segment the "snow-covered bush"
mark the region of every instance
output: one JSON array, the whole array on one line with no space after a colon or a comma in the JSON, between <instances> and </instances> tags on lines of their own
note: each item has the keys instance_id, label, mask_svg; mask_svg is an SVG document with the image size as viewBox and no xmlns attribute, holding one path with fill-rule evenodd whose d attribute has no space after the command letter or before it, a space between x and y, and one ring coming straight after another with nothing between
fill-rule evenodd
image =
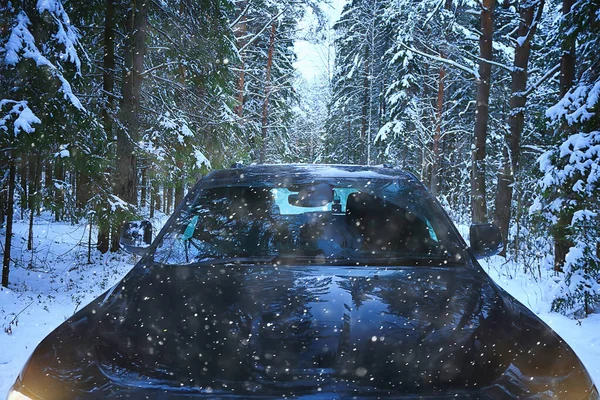
<instances>
[{"instance_id":1,"label":"snow-covered bush","mask_svg":"<svg viewBox=\"0 0 600 400\"><path fill-rule=\"evenodd\" d=\"M576 317L580 317L591 313L600 301L600 259L597 253L597 243L600 231L598 225L598 213L587 210L576 211L573 218L573 222L570 227L573 232L571 239L574 244L570 249L565 258L564 270L560 277L561 279L554 293L554 300L552 304L552 310Z\"/></svg>"}]
</instances>

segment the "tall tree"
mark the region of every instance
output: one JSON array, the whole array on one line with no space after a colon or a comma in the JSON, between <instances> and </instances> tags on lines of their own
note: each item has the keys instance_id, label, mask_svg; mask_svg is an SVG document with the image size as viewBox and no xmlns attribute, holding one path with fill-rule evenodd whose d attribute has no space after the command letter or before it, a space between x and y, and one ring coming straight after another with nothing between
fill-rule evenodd
<instances>
[{"instance_id":1,"label":"tall tree","mask_svg":"<svg viewBox=\"0 0 600 400\"><path fill-rule=\"evenodd\" d=\"M293 108L297 103L297 97L293 87L296 72L293 64L296 59L293 47L297 35L298 25L308 7L317 13L318 18L321 14L314 0L292 1L262 0L238 4L234 20L236 32L237 58L234 63L238 76L238 92L235 111L239 118L240 130L244 142L241 147L245 149L246 155L240 158L248 160L276 162L289 156L289 150L286 145L293 122Z\"/></svg>"},{"instance_id":2,"label":"tall tree","mask_svg":"<svg viewBox=\"0 0 600 400\"><path fill-rule=\"evenodd\" d=\"M383 145L382 157L385 162L401 165L415 172L441 200L447 200L457 209L468 208L469 196L464 192L469 183L469 177L465 172L467 159L470 163L470 144L474 114L472 103L472 79L476 62L472 54L475 50L474 40L477 36L478 25L469 4L462 2L454 2L395 0L386 5L384 21L396 39L384 51L386 64L384 76L390 77L381 96L385 99L383 124L376 137L376 143Z\"/></svg>"},{"instance_id":3,"label":"tall tree","mask_svg":"<svg viewBox=\"0 0 600 400\"><path fill-rule=\"evenodd\" d=\"M383 12L384 2L378 1L353 0L345 5L340 19L334 26L336 34L335 48L336 66L333 79L333 95L331 109L331 121L327 124L330 128L327 146L331 151L328 157L331 161L338 162L366 164L370 162L373 140L382 123L381 109L379 106L382 92L383 66L383 59L386 45L389 40L383 21Z\"/></svg>"},{"instance_id":4,"label":"tall tree","mask_svg":"<svg viewBox=\"0 0 600 400\"><path fill-rule=\"evenodd\" d=\"M144 70L144 58L146 51L146 35L148 23L148 0L131 0L127 22L126 39L124 49L124 67L122 79L122 98L120 106L119 119L121 126L117 131L115 181L115 193L123 200L133 205L137 205L137 170L135 146L138 140L139 129L142 80L142 74Z\"/></svg>"},{"instance_id":5,"label":"tall tree","mask_svg":"<svg viewBox=\"0 0 600 400\"><path fill-rule=\"evenodd\" d=\"M476 108L472 170L471 197L471 216L473 222L487 222L486 183L486 150L487 132L489 117L489 106L490 90L492 74L493 42L494 21L493 16L495 0L480 0L481 34L479 38L480 56L479 70L477 82Z\"/></svg>"},{"instance_id":6,"label":"tall tree","mask_svg":"<svg viewBox=\"0 0 600 400\"><path fill-rule=\"evenodd\" d=\"M233 15L233 6L226 1L218 0L199 2L188 0L176 0L160 6L155 3L149 18L148 53L146 59L147 66L143 74L145 84L142 88L143 113L141 117L142 130L138 148L140 160L140 173L143 184L140 191L142 198L146 187L154 187L152 198L155 202L162 196L172 191L176 202L182 199L186 191L214 161L218 166L223 159L236 155L225 154L228 150L243 147L235 143L240 139L233 110L235 106L235 77L231 69L231 60L234 55L232 46L233 36L228 16Z\"/></svg>"},{"instance_id":7,"label":"tall tree","mask_svg":"<svg viewBox=\"0 0 600 400\"><path fill-rule=\"evenodd\" d=\"M580 0L569 10L563 7L562 38L575 46L562 44L560 93L567 90L557 103L548 109L546 114L555 127L554 146L540 157L540 165L543 175L539 183L541 194L532 208L542 212L553 226L551 232L555 242L554 267L560 279L553 308L564 313L577 316L584 316L592 312L600 301L600 286L597 279L600 269L600 227L598 220L600 205L600 111L600 40L597 33L600 28L600 15L596 12L600 5L597 0ZM574 83L571 88L566 88L574 70ZM577 63L573 64L570 57L577 52Z\"/></svg>"},{"instance_id":8,"label":"tall tree","mask_svg":"<svg viewBox=\"0 0 600 400\"><path fill-rule=\"evenodd\" d=\"M562 11L562 24L563 39L561 45L560 74L560 96L565 97L573 85L575 78L575 68L576 58L575 47L576 37L575 30L571 29L574 23L573 7L575 0L563 0ZM571 222L572 216L570 212L564 212L559 215L558 220L553 230L554 242L554 269L558 272L562 272L568 250L573 244L569 237L568 227ZM567 123L563 123L559 130L561 137L565 138L571 133L571 129Z\"/></svg>"},{"instance_id":9,"label":"tall tree","mask_svg":"<svg viewBox=\"0 0 600 400\"><path fill-rule=\"evenodd\" d=\"M115 75L116 71L115 50L116 9L113 0L105 0L104 13L104 20L103 61L102 82L104 103L101 112L103 128L107 138L112 141L113 133L113 124L115 101ZM110 240L110 209L106 205L99 207L97 216L98 226L97 247L100 252L105 253L109 250Z\"/></svg>"},{"instance_id":10,"label":"tall tree","mask_svg":"<svg viewBox=\"0 0 600 400\"><path fill-rule=\"evenodd\" d=\"M261 132L259 158L260 163L265 163L265 158L267 142L268 127L269 105L269 100L272 91L271 82L271 78L273 63L273 58L277 28L277 22L273 21L271 24L265 72L264 95L262 103L261 124Z\"/></svg>"},{"instance_id":11,"label":"tall tree","mask_svg":"<svg viewBox=\"0 0 600 400\"><path fill-rule=\"evenodd\" d=\"M62 130L65 124L76 125L81 114L85 114L85 109L76 95L70 82L80 71L81 63L77 54L78 33L72 26L60 0L38 2L23 0L0 5L1 25L8 28L0 30L0 105L0 146L9 158L8 205L10 209L6 225L7 234L4 249L2 285L8 285L9 277L14 195L17 163L28 159L30 149L35 148L41 156L52 157L59 143L69 141ZM26 176L22 173L22 178L38 180L36 176ZM34 202L29 202L30 213L34 212ZM38 171L33 165L30 171Z\"/></svg>"},{"instance_id":12,"label":"tall tree","mask_svg":"<svg viewBox=\"0 0 600 400\"><path fill-rule=\"evenodd\" d=\"M512 80L511 87L510 109L508 119L509 130L505 137L506 145L502 147L503 165L498 177L498 182L496 196L494 222L499 226L505 241L501 255L506 255L506 249L508 237L515 178L520 169L521 147L521 139L524 126L525 112L526 112L528 69L532 40L536 32L537 25L541 18L545 2L544 0L534 1L524 0L519 3L519 19L513 65L511 75Z\"/></svg>"}]
</instances>

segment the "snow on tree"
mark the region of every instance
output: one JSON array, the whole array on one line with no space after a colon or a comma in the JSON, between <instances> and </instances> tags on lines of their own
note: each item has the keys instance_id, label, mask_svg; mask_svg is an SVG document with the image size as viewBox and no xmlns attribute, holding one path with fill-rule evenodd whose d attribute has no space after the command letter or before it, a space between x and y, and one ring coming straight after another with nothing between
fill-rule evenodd
<instances>
[{"instance_id":1,"label":"snow on tree","mask_svg":"<svg viewBox=\"0 0 600 400\"><path fill-rule=\"evenodd\" d=\"M296 74L293 64L297 57L292 46L297 36L298 24L308 8L321 15L316 2L309 0L299 1L284 1L263 0L238 3L233 26L237 47L237 56L233 63L238 76L236 115L244 142L248 146L246 160L277 162L286 157L286 143L289 138L293 115L292 109L297 103L297 96L293 87Z\"/></svg>"},{"instance_id":2,"label":"snow on tree","mask_svg":"<svg viewBox=\"0 0 600 400\"><path fill-rule=\"evenodd\" d=\"M541 210L560 228L558 221L565 218L570 219L563 231L554 232L555 235L563 235L570 241L571 245L565 257L561 284L553 305L556 310L568 313L589 313L600 300L600 286L597 281L600 276L600 213L600 123L600 62L597 62L584 73L577 85L573 88L554 106L549 109L547 115L554 122L563 122L576 129L575 133L570 134L558 147L543 154L540 158L540 168L544 174L539 184L544 195L532 210Z\"/></svg>"},{"instance_id":3,"label":"snow on tree","mask_svg":"<svg viewBox=\"0 0 600 400\"><path fill-rule=\"evenodd\" d=\"M320 74L308 82L300 77L295 85L300 100L297 107L293 108L294 118L291 127L291 132L284 159L295 162L312 163L320 163L324 161L327 151L325 147L327 131L327 121L329 117L328 107L331 95L328 79L324 74Z\"/></svg>"},{"instance_id":4,"label":"snow on tree","mask_svg":"<svg viewBox=\"0 0 600 400\"><path fill-rule=\"evenodd\" d=\"M69 137L65 131L65 125L73 122L85 114L85 109L73 90L72 81L81 72L81 63L76 50L78 46L78 31L71 26L70 20L60 0L23 0L12 2L4 2L0 9L0 26L7 27L0 30L0 144L9 163L1 166L8 169L8 212L2 284L7 286L10 263L11 236L15 188L16 164L20 164L20 169L27 168L29 180L29 195L21 194L22 204L27 203L30 211L30 229L28 249L32 249L33 208L39 201L41 175L40 166L42 161L51 162L58 147L72 142L73 136Z\"/></svg>"},{"instance_id":5,"label":"snow on tree","mask_svg":"<svg viewBox=\"0 0 600 400\"><path fill-rule=\"evenodd\" d=\"M388 43L389 36L383 20L384 1L375 1L354 0L346 3L339 21L334 25L335 35L336 66L333 79L333 91L327 145L329 149L329 161L336 162L369 164L380 157L374 147L375 135L383 123L384 108L383 88L388 78L384 72L383 56Z\"/></svg>"},{"instance_id":6,"label":"snow on tree","mask_svg":"<svg viewBox=\"0 0 600 400\"><path fill-rule=\"evenodd\" d=\"M465 169L469 168L474 114L473 87L475 80L477 65L475 58L478 30L477 19L473 16L475 4L467 1L425 1L395 0L386 5L384 20L394 39L385 51L386 73L389 77L384 93L386 114L385 123L377 133L376 141L384 146L384 158L386 162L401 165L414 171L427 183L435 194L449 200L453 204L461 208L470 201L464 189L471 177Z\"/></svg>"},{"instance_id":7,"label":"snow on tree","mask_svg":"<svg viewBox=\"0 0 600 400\"><path fill-rule=\"evenodd\" d=\"M575 52L580 72L576 82L546 114L555 130L555 146L539 157L539 165L543 175L539 182L540 193L531 211L541 212L552 225L551 231L555 241L568 244L564 257L555 249L554 266L562 278L554 294L553 309L567 314L579 316L589 314L600 301L600 147L600 42L597 33L600 28L600 15L597 11L599 4L594 0L580 0L573 5L570 12L565 13L562 30L573 33L569 40L577 39Z\"/></svg>"}]
</instances>

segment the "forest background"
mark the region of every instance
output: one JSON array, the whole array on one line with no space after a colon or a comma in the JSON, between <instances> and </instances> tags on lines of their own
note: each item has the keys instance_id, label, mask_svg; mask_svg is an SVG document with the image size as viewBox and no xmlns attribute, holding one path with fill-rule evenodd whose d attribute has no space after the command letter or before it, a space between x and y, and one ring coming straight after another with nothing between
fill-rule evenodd
<instances>
[{"instance_id":1,"label":"forest background","mask_svg":"<svg viewBox=\"0 0 600 400\"><path fill-rule=\"evenodd\" d=\"M54 221L93 226L94 240L89 240L90 252L118 252L118 231L123 221L172 212L190 186L208 171L238 163L309 163L388 164L410 170L422 180L459 223L495 222L507 240L501 256L520 263L525 273L537 278L550 269L553 310L580 319L596 311L600 298L600 0L349 0L335 24L326 19L325 3L314 0L4 0L0 4L0 216L3 260L2 285L9 288L11 268L36 268L11 255L14 221L29 221L27 251L35 252L34 221L39 215L50 215ZM303 39L319 45L323 67L307 80L297 73L294 43Z\"/></svg>"}]
</instances>

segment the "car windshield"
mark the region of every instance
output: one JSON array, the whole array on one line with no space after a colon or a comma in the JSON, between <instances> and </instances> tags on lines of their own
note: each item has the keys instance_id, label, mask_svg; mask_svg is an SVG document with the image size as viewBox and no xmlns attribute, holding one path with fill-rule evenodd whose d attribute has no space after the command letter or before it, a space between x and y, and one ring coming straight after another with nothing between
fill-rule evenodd
<instances>
[{"instance_id":1,"label":"car windshield","mask_svg":"<svg viewBox=\"0 0 600 400\"><path fill-rule=\"evenodd\" d=\"M403 259L459 262L463 259L460 242L428 193L415 183L393 179L323 179L300 183L286 181L277 183L259 182L212 187L200 189L195 198L188 201L158 245L154 255L155 262L176 265L199 263L215 260L244 259L259 261L294 260L295 264L306 262L350 262L373 264Z\"/></svg>"}]
</instances>

